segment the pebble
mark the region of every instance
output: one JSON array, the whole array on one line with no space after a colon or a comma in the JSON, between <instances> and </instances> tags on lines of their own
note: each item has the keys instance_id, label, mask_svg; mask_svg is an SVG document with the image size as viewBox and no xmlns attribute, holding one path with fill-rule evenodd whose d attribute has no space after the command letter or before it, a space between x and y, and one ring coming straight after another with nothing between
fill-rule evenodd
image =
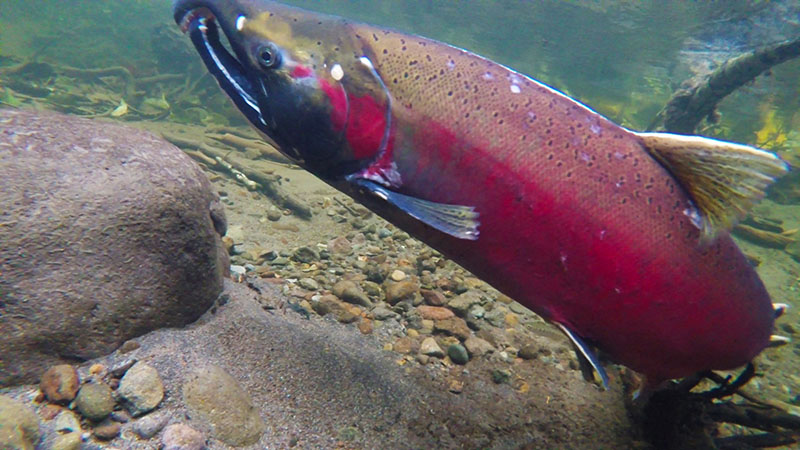
<instances>
[{"instance_id":1,"label":"pebble","mask_svg":"<svg viewBox=\"0 0 800 450\"><path fill-rule=\"evenodd\" d=\"M80 433L82 430L79 418L72 410L63 409L55 419L54 428L56 432L63 433L76 432Z\"/></svg>"},{"instance_id":2,"label":"pebble","mask_svg":"<svg viewBox=\"0 0 800 450\"><path fill-rule=\"evenodd\" d=\"M51 367L43 374L39 386L49 401L54 402L70 402L75 398L80 386L80 381L77 371L73 366L64 364Z\"/></svg>"},{"instance_id":3,"label":"pebble","mask_svg":"<svg viewBox=\"0 0 800 450\"><path fill-rule=\"evenodd\" d=\"M360 310L356 307L348 304L340 300L335 296L330 294L320 296L316 301L312 302L312 309L321 316L329 314L333 314L336 319L342 323L352 323L360 318Z\"/></svg>"},{"instance_id":4,"label":"pebble","mask_svg":"<svg viewBox=\"0 0 800 450\"><path fill-rule=\"evenodd\" d=\"M359 330L362 334L370 334L373 332L374 328L373 321L365 318L360 321L359 321L357 326Z\"/></svg>"},{"instance_id":5,"label":"pebble","mask_svg":"<svg viewBox=\"0 0 800 450\"><path fill-rule=\"evenodd\" d=\"M393 234L391 231L386 228L381 227L377 231L378 236L380 239L384 239L392 236Z\"/></svg>"},{"instance_id":6,"label":"pebble","mask_svg":"<svg viewBox=\"0 0 800 450\"><path fill-rule=\"evenodd\" d=\"M413 298L420 288L414 281L401 281L400 282L390 283L387 285L385 290L386 296L386 300L389 304L393 305L403 300Z\"/></svg>"},{"instance_id":7,"label":"pebble","mask_svg":"<svg viewBox=\"0 0 800 450\"><path fill-rule=\"evenodd\" d=\"M471 336L465 340L464 345L469 354L473 357L480 356L490 352L494 352L494 347L487 341L478 337Z\"/></svg>"},{"instance_id":8,"label":"pebble","mask_svg":"<svg viewBox=\"0 0 800 450\"><path fill-rule=\"evenodd\" d=\"M288 258L282 256L278 256L271 261L270 264L274 266L285 266L291 263Z\"/></svg>"},{"instance_id":9,"label":"pebble","mask_svg":"<svg viewBox=\"0 0 800 450\"><path fill-rule=\"evenodd\" d=\"M369 298L360 288L356 283L350 280L340 280L331 289L334 295L347 302L367 307L371 307L372 303Z\"/></svg>"},{"instance_id":10,"label":"pebble","mask_svg":"<svg viewBox=\"0 0 800 450\"><path fill-rule=\"evenodd\" d=\"M395 352L403 354L408 354L415 350L415 347L419 348L415 340L408 337L399 337L395 342L392 347Z\"/></svg>"},{"instance_id":11,"label":"pebble","mask_svg":"<svg viewBox=\"0 0 800 450\"><path fill-rule=\"evenodd\" d=\"M448 302L447 306L459 316L464 317L473 305L480 304L481 302L480 294L475 291L468 291L453 298Z\"/></svg>"},{"instance_id":12,"label":"pebble","mask_svg":"<svg viewBox=\"0 0 800 450\"><path fill-rule=\"evenodd\" d=\"M110 387L103 382L85 384L81 387L76 398L75 403L78 410L84 417L93 421L99 421L107 417L113 410L115 404Z\"/></svg>"},{"instance_id":13,"label":"pebble","mask_svg":"<svg viewBox=\"0 0 800 450\"><path fill-rule=\"evenodd\" d=\"M283 214L281 210L275 206L274 205L267 209L267 219L274 222L278 221L282 218Z\"/></svg>"},{"instance_id":14,"label":"pebble","mask_svg":"<svg viewBox=\"0 0 800 450\"><path fill-rule=\"evenodd\" d=\"M494 369L491 373L492 381L497 384L508 383L511 378L511 372L506 369Z\"/></svg>"},{"instance_id":15,"label":"pebble","mask_svg":"<svg viewBox=\"0 0 800 450\"><path fill-rule=\"evenodd\" d=\"M504 316L504 319L506 327L513 328L519 325L519 319L517 315L517 314L510 312Z\"/></svg>"},{"instance_id":16,"label":"pebble","mask_svg":"<svg viewBox=\"0 0 800 450\"><path fill-rule=\"evenodd\" d=\"M75 431L77 432L58 433L50 440L43 445L43 447L52 450L77 450L81 448L82 443L81 432Z\"/></svg>"},{"instance_id":17,"label":"pebble","mask_svg":"<svg viewBox=\"0 0 800 450\"><path fill-rule=\"evenodd\" d=\"M405 272L404 272L400 270L396 269L391 273L390 277L392 280L397 282L405 280L407 276Z\"/></svg>"},{"instance_id":18,"label":"pebble","mask_svg":"<svg viewBox=\"0 0 800 450\"><path fill-rule=\"evenodd\" d=\"M205 436L199 431L185 424L172 424L167 427L164 432L161 440L163 450L201 450L205 448Z\"/></svg>"},{"instance_id":19,"label":"pebble","mask_svg":"<svg viewBox=\"0 0 800 450\"><path fill-rule=\"evenodd\" d=\"M520 348L518 352L518 356L523 359L528 360L536 359L539 353L537 346L531 344L527 344Z\"/></svg>"},{"instance_id":20,"label":"pebble","mask_svg":"<svg viewBox=\"0 0 800 450\"><path fill-rule=\"evenodd\" d=\"M447 300L443 293L436 290L423 289L420 291L426 303L432 306L442 306L446 304Z\"/></svg>"},{"instance_id":21,"label":"pebble","mask_svg":"<svg viewBox=\"0 0 800 450\"><path fill-rule=\"evenodd\" d=\"M493 326L499 328L504 328L506 324L506 316L507 312L504 307L495 307L493 310L489 311L484 314L484 319L489 322Z\"/></svg>"},{"instance_id":22,"label":"pebble","mask_svg":"<svg viewBox=\"0 0 800 450\"><path fill-rule=\"evenodd\" d=\"M469 360L469 356L465 347L460 344L453 344L448 347L447 353L450 358L454 363L462 365L466 364Z\"/></svg>"},{"instance_id":23,"label":"pebble","mask_svg":"<svg viewBox=\"0 0 800 450\"><path fill-rule=\"evenodd\" d=\"M230 271L232 275L244 276L246 274L246 270L244 266L238 265L231 265L230 267Z\"/></svg>"},{"instance_id":24,"label":"pebble","mask_svg":"<svg viewBox=\"0 0 800 450\"><path fill-rule=\"evenodd\" d=\"M187 379L182 388L184 401L191 413L193 419L198 418L208 423L214 431L212 436L231 446L244 446L256 444L264 430L265 425L260 416L259 411L254 405L250 396L233 377L220 367L210 365L195 369ZM175 432L168 427L163 439ZM175 444L171 440L165 447Z\"/></svg>"},{"instance_id":25,"label":"pebble","mask_svg":"<svg viewBox=\"0 0 800 450\"><path fill-rule=\"evenodd\" d=\"M380 286L376 283L372 281L364 281L362 285L366 294L370 297L374 299L381 299L382 293Z\"/></svg>"},{"instance_id":26,"label":"pebble","mask_svg":"<svg viewBox=\"0 0 800 450\"><path fill-rule=\"evenodd\" d=\"M314 291L319 290L319 285L314 279L310 278L300 278L302 279L298 280L298 285L302 288L307 290Z\"/></svg>"},{"instance_id":27,"label":"pebble","mask_svg":"<svg viewBox=\"0 0 800 450\"><path fill-rule=\"evenodd\" d=\"M352 246L350 241L344 236L340 236L327 242L327 249L331 254L335 254L346 255L352 253Z\"/></svg>"},{"instance_id":28,"label":"pebble","mask_svg":"<svg viewBox=\"0 0 800 450\"><path fill-rule=\"evenodd\" d=\"M119 435L121 429L121 425L119 423L111 421L104 421L103 423L95 427L93 431L94 436L101 440L110 440L114 438Z\"/></svg>"},{"instance_id":29,"label":"pebble","mask_svg":"<svg viewBox=\"0 0 800 450\"><path fill-rule=\"evenodd\" d=\"M420 353L427 356L431 356L440 358L444 357L444 353L437 343L433 337L426 337L422 342L420 346Z\"/></svg>"},{"instance_id":30,"label":"pebble","mask_svg":"<svg viewBox=\"0 0 800 450\"><path fill-rule=\"evenodd\" d=\"M132 426L133 431L139 438L147 440L156 435L160 430L164 428L170 419L170 415L163 413L162 414L154 413L142 417L134 422Z\"/></svg>"},{"instance_id":31,"label":"pebble","mask_svg":"<svg viewBox=\"0 0 800 450\"><path fill-rule=\"evenodd\" d=\"M303 263L311 263L315 261L319 260L319 256L317 252L311 248L306 246L304 246L299 248L294 252L293 257L296 261Z\"/></svg>"},{"instance_id":32,"label":"pebble","mask_svg":"<svg viewBox=\"0 0 800 450\"><path fill-rule=\"evenodd\" d=\"M399 315L390 309L385 303L381 302L376 307L371 310L372 317L376 320L384 321L388 319L393 318L399 317Z\"/></svg>"},{"instance_id":33,"label":"pebble","mask_svg":"<svg viewBox=\"0 0 800 450\"><path fill-rule=\"evenodd\" d=\"M434 331L440 331L452 336L455 336L462 340L465 340L471 336L471 332L464 319L457 317L452 317L444 320L436 320L434 323Z\"/></svg>"},{"instance_id":34,"label":"pebble","mask_svg":"<svg viewBox=\"0 0 800 450\"><path fill-rule=\"evenodd\" d=\"M423 319L440 320L448 319L454 317L453 311L447 308L435 306L422 305L417 308L418 312Z\"/></svg>"},{"instance_id":35,"label":"pebble","mask_svg":"<svg viewBox=\"0 0 800 450\"><path fill-rule=\"evenodd\" d=\"M39 424L38 418L34 412L22 403L6 395L0 395L0 448L5 449L33 449L40 439Z\"/></svg>"},{"instance_id":36,"label":"pebble","mask_svg":"<svg viewBox=\"0 0 800 450\"><path fill-rule=\"evenodd\" d=\"M125 375L120 381L120 385L117 391L122 398L125 399L127 408L133 416L138 416L146 413L157 407L164 397L164 390L163 383L156 369L142 362L138 362L127 371Z\"/></svg>"}]
</instances>

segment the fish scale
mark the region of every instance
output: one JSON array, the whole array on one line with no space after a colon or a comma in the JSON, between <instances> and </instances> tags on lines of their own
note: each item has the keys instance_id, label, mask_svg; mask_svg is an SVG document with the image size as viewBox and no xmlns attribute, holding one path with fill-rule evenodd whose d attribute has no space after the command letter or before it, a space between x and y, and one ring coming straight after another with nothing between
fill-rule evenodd
<instances>
[{"instance_id":1,"label":"fish scale","mask_svg":"<svg viewBox=\"0 0 800 450\"><path fill-rule=\"evenodd\" d=\"M591 347L596 346L613 359L647 375L652 383L709 369L731 369L748 362L769 344L775 313L763 283L726 232L787 168L775 155L750 147L703 138L630 131L613 123L577 101L518 72L467 51L429 39L293 8L264 0L176 0L174 17L187 31L208 68L254 126L296 162L399 227L405 229L560 328L573 341L580 356L608 380ZM229 55L215 32L222 29L236 55Z\"/></svg>"}]
</instances>

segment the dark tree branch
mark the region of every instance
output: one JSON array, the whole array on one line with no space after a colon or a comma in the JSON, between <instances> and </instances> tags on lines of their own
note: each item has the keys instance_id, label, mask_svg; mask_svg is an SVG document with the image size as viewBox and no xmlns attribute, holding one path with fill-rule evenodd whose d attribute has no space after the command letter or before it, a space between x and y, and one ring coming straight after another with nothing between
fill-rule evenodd
<instances>
[{"instance_id":1,"label":"dark tree branch","mask_svg":"<svg viewBox=\"0 0 800 450\"><path fill-rule=\"evenodd\" d=\"M800 39L780 43L747 53L727 61L709 75L693 78L684 82L679 90L675 92L665 107L659 114L649 128L654 128L663 118L663 129L670 132L691 134L702 119L712 115L721 100L738 88L752 81L759 75L784 62L800 56Z\"/></svg>"}]
</instances>

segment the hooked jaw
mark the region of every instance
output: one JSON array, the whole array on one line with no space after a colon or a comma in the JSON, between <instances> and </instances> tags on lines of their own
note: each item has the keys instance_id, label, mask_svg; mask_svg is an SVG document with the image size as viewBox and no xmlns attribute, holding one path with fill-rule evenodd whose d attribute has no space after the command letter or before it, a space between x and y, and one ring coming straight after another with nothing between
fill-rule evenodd
<instances>
[{"instance_id":1,"label":"hooked jaw","mask_svg":"<svg viewBox=\"0 0 800 450\"><path fill-rule=\"evenodd\" d=\"M253 126L266 134L268 130L257 98L258 93L254 82L248 78L246 71L241 62L227 51L221 42L219 31L219 16L210 6L214 2L178 1L175 5L175 19L184 33L187 33L210 73L214 76L220 86ZM235 44L231 43L232 47L236 50Z\"/></svg>"}]
</instances>

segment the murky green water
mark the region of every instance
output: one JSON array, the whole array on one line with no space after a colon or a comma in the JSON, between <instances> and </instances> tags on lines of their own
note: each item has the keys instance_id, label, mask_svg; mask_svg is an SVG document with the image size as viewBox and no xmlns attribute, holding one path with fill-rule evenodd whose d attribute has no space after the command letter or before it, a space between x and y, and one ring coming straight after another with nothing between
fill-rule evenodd
<instances>
[{"instance_id":1,"label":"murky green water","mask_svg":"<svg viewBox=\"0 0 800 450\"><path fill-rule=\"evenodd\" d=\"M800 38L800 6L792 1L677 2L608 0L590 1L391 1L299 0L289 3L426 35L476 52L528 74L571 95L619 123L635 129L647 129L677 87L690 76L707 73L731 57L784 40ZM9 106L50 108L78 115L114 117L123 121L167 121L206 126L243 123L202 66L200 59L172 20L170 2L162 0L112 2L104 0L72 1L3 0L0 4L0 102ZM789 162L800 167L800 58L783 64L736 91L720 104L718 122L700 124L700 133L759 146L779 152ZM762 261L759 270L775 300L797 306L780 322L781 334L794 334L800 322L800 243L787 250L763 247L762 243L741 240L744 250ZM800 404L800 379L793 373L800 364L800 348L792 344L765 357L766 376L760 384L771 396L783 402ZM755 213L779 226L791 240L800 238L791 232L800 227L800 177L791 174Z\"/></svg>"}]
</instances>

